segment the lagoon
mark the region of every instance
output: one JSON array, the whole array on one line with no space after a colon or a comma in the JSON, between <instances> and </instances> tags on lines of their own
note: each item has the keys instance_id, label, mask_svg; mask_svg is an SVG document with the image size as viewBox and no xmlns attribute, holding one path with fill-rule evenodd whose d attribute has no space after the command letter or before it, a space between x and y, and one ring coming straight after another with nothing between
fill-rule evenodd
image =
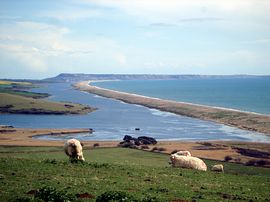
<instances>
[{"instance_id":1,"label":"lagoon","mask_svg":"<svg viewBox=\"0 0 270 202\"><path fill-rule=\"evenodd\" d=\"M99 110L86 115L18 115L12 114L0 115L0 124L11 125L16 127L31 128L92 128L96 131L92 134L80 134L79 139L86 140L121 140L124 135L140 136L145 135L154 137L159 140L184 140L188 141L209 140L228 140L251 141L270 142L270 137L254 132L246 131L216 123L185 117L140 106L127 104L123 103L119 101L100 97L95 95L75 90L70 83L52 83L46 84L42 87L37 89L32 90L36 92L45 92L51 94L50 100L75 102L83 104L87 104L93 107L97 107ZM53 138L48 136L43 138L48 139ZM136 132L135 128L141 128ZM61 137L60 138L65 139L68 137Z\"/></svg>"}]
</instances>

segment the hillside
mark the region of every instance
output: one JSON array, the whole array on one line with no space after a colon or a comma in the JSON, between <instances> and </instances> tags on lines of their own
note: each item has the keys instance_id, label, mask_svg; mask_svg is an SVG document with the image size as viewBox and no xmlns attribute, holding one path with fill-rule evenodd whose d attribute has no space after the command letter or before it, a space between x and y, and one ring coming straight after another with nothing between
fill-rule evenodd
<instances>
[{"instance_id":1,"label":"hillside","mask_svg":"<svg viewBox=\"0 0 270 202\"><path fill-rule=\"evenodd\" d=\"M0 167L1 171L0 180L0 195L1 201L13 201L16 199L22 201L30 201L38 191L42 190L46 197L65 197L72 201L95 201L104 193L108 198L109 194L127 197L126 201L153 201L151 202L181 201L269 201L270 170L263 168L249 167L241 165L228 163L223 163L225 167L225 173L214 173L210 171L205 172L186 169L173 168L168 164L169 156L165 154L147 152L131 149L115 148L101 149L85 149L84 154L86 161L85 163L72 164L68 162L68 158L64 153L62 147L0 147ZM219 162L205 160L208 167ZM41 200L35 199L35 201L43 201Z\"/></svg>"},{"instance_id":2,"label":"hillside","mask_svg":"<svg viewBox=\"0 0 270 202\"><path fill-rule=\"evenodd\" d=\"M94 110L94 109L87 106L72 103L56 102L40 99L35 99L27 97L5 93L0 93L0 114L6 113L17 114L60 114L58 115L65 114L85 114L90 112Z\"/></svg>"},{"instance_id":3,"label":"hillside","mask_svg":"<svg viewBox=\"0 0 270 202\"><path fill-rule=\"evenodd\" d=\"M178 79L195 79L202 78L200 79L207 78L237 78L255 78L260 76L242 75L212 75L172 75L152 74L86 74L80 73L76 74L62 73L55 77L49 78L42 80L44 82L75 82L89 80L152 80L159 79L157 80Z\"/></svg>"},{"instance_id":4,"label":"hillside","mask_svg":"<svg viewBox=\"0 0 270 202\"><path fill-rule=\"evenodd\" d=\"M37 85L30 82L23 82L4 80L0 80L0 113L19 114L86 114L96 109L94 109L83 105L71 103L58 102L54 102L46 100L40 98L45 98L50 95L46 93L36 93L28 91L32 88L38 87Z\"/></svg>"}]
</instances>

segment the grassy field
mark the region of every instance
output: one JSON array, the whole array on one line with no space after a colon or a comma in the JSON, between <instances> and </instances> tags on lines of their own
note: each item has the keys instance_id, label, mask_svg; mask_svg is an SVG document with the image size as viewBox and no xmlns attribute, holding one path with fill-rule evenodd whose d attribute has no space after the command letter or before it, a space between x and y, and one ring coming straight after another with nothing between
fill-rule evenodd
<instances>
[{"instance_id":1,"label":"grassy field","mask_svg":"<svg viewBox=\"0 0 270 202\"><path fill-rule=\"evenodd\" d=\"M41 99L37 99L29 98L22 96L14 95L6 93L0 93L0 113L13 113L34 114L84 114L93 111L93 109L87 106L72 103L56 102L49 101Z\"/></svg>"},{"instance_id":2,"label":"grassy field","mask_svg":"<svg viewBox=\"0 0 270 202\"><path fill-rule=\"evenodd\" d=\"M32 83L26 82L17 82L2 80L0 80L0 113L9 113L32 114L85 114L95 110L90 107L78 104L70 103L55 102L39 99L44 98L50 95L46 93L35 93L27 91L31 88L38 87Z\"/></svg>"},{"instance_id":3,"label":"grassy field","mask_svg":"<svg viewBox=\"0 0 270 202\"><path fill-rule=\"evenodd\" d=\"M38 87L38 86L29 82L17 82L4 80L0 80L0 93L6 93L16 95L33 98L37 99L49 97L48 96L50 95L46 93L35 93L27 91L29 89Z\"/></svg>"},{"instance_id":4,"label":"grassy field","mask_svg":"<svg viewBox=\"0 0 270 202\"><path fill-rule=\"evenodd\" d=\"M102 193L110 191L120 191L129 198L133 198L133 201L226 201L270 201L270 170L265 168L249 167L241 165L228 163L224 163L225 169L225 173L214 173L209 171L205 172L186 169L173 168L168 164L169 156L165 154L147 152L133 149L115 148L84 150L85 163L70 163L64 153L62 148L56 147L0 147L0 197L1 201L12 201L20 199L30 199L37 190L45 190L51 190L50 194L55 193L63 193L70 196L72 200L79 201L95 201ZM206 160L208 167L218 162Z\"/></svg>"}]
</instances>

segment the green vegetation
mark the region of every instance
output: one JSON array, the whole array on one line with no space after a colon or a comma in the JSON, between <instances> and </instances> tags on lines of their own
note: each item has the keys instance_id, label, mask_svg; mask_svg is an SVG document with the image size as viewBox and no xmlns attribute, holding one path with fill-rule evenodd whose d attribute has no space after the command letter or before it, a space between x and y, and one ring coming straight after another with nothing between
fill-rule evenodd
<instances>
[{"instance_id":1,"label":"green vegetation","mask_svg":"<svg viewBox=\"0 0 270 202\"><path fill-rule=\"evenodd\" d=\"M4 93L0 93L0 113L11 113L32 114L84 114L93 111L93 109L87 106L82 105L78 104L59 102L55 102L44 100L29 98L21 96Z\"/></svg>"},{"instance_id":2,"label":"green vegetation","mask_svg":"<svg viewBox=\"0 0 270 202\"><path fill-rule=\"evenodd\" d=\"M31 114L85 114L95 110L90 107L78 104L59 102L54 102L46 100L42 100L39 98L44 98L50 95L46 93L34 93L25 90L36 87L38 86L28 82L24 82L2 81L0 79L0 113L8 113Z\"/></svg>"},{"instance_id":3,"label":"green vegetation","mask_svg":"<svg viewBox=\"0 0 270 202\"><path fill-rule=\"evenodd\" d=\"M221 201L225 200L232 201L270 201L269 191L270 183L270 170L265 168L249 167L237 164L227 163L223 163L225 168L225 173L214 173L209 171L205 172L187 169L173 168L168 164L169 156L165 154L155 153L131 149L119 148L84 150L84 155L87 162L70 163L67 156L63 153L63 148L59 147L0 147L0 195L1 201L43 201L45 196L64 201L70 200L81 201L103 201L106 199L113 199L117 201L124 198L127 201L178 201L182 200L211 201ZM218 162L206 160L208 167Z\"/></svg>"},{"instance_id":4,"label":"green vegetation","mask_svg":"<svg viewBox=\"0 0 270 202\"><path fill-rule=\"evenodd\" d=\"M5 93L17 95L21 96L34 98L36 99L45 98L49 96L49 94L45 93L37 93L26 91L27 90L31 88L39 87L38 86L33 84L29 82L22 82L4 81L0 80L0 93Z\"/></svg>"}]
</instances>

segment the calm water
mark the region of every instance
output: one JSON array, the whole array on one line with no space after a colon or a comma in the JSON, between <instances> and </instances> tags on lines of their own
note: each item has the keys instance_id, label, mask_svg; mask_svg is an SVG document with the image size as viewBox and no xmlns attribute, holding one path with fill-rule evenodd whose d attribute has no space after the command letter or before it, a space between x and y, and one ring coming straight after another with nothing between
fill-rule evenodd
<instances>
[{"instance_id":1,"label":"calm water","mask_svg":"<svg viewBox=\"0 0 270 202\"><path fill-rule=\"evenodd\" d=\"M270 78L239 78L237 79L205 79L173 80L155 80L141 81L143 80L135 81L116 81L95 83L95 85L102 87L121 91L134 93L154 97L178 101L190 102L192 103L223 107L266 114L270 114Z\"/></svg>"},{"instance_id":2,"label":"calm water","mask_svg":"<svg viewBox=\"0 0 270 202\"><path fill-rule=\"evenodd\" d=\"M12 125L16 127L41 128L92 128L96 131L92 134L82 134L76 135L55 137L55 139L66 139L72 137L84 140L118 140L122 139L124 135L131 135L136 136L145 135L152 136L158 139L163 140L233 140L270 142L270 137L260 134L246 131L210 122L180 116L156 110L134 105L126 104L119 101L104 98L94 95L78 91L73 89L69 84L60 83L56 84L49 84L41 88L32 90L38 92L46 92L52 95L49 99L54 100L76 102L99 108L97 111L86 115L25 115L0 115L0 124ZM38 137L44 139L54 139L54 137L45 137ZM140 131L135 131L135 128L140 128Z\"/></svg>"}]
</instances>

